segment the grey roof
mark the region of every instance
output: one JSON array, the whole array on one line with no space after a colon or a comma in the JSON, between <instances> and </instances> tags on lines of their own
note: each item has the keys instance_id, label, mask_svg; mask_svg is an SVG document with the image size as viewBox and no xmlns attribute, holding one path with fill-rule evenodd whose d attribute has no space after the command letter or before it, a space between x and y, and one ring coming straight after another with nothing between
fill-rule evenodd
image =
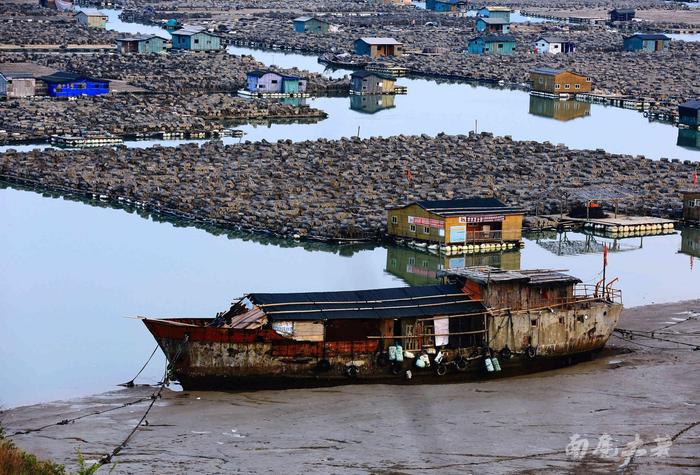
<instances>
[{"instance_id":1,"label":"grey roof","mask_svg":"<svg viewBox=\"0 0 700 475\"><path fill-rule=\"evenodd\" d=\"M322 19L315 17L305 16L301 16L303 17L298 17L293 20L295 22L306 22L312 20L318 21L319 22L328 24L328 22Z\"/></svg>"},{"instance_id":2,"label":"grey roof","mask_svg":"<svg viewBox=\"0 0 700 475\"><path fill-rule=\"evenodd\" d=\"M185 25L184 27L178 30L172 32L171 35L187 36L191 36L195 34L202 33L212 36L220 36L208 31L203 27L199 26Z\"/></svg>"},{"instance_id":3,"label":"grey roof","mask_svg":"<svg viewBox=\"0 0 700 475\"><path fill-rule=\"evenodd\" d=\"M535 41L543 40L550 44L555 43L572 43L572 41L560 37L548 36L541 36Z\"/></svg>"},{"instance_id":4,"label":"grey roof","mask_svg":"<svg viewBox=\"0 0 700 475\"><path fill-rule=\"evenodd\" d=\"M614 12L620 14L627 14L631 13L633 14L635 13L635 9L629 8L616 8L614 9L609 11L608 13L612 13Z\"/></svg>"},{"instance_id":5,"label":"grey roof","mask_svg":"<svg viewBox=\"0 0 700 475\"><path fill-rule=\"evenodd\" d=\"M402 43L398 41L393 38L383 37L363 37L356 41L362 41L367 44L374 45L387 45L385 44L394 45L402 45Z\"/></svg>"},{"instance_id":6,"label":"grey roof","mask_svg":"<svg viewBox=\"0 0 700 475\"><path fill-rule=\"evenodd\" d=\"M636 33L632 35L631 35L625 38L636 38L634 37L644 40L671 40L671 38L663 34L652 34Z\"/></svg>"},{"instance_id":7,"label":"grey roof","mask_svg":"<svg viewBox=\"0 0 700 475\"><path fill-rule=\"evenodd\" d=\"M84 14L87 16L106 16L105 13L93 8L84 8L80 10L82 11L77 12L75 15Z\"/></svg>"},{"instance_id":8,"label":"grey roof","mask_svg":"<svg viewBox=\"0 0 700 475\"><path fill-rule=\"evenodd\" d=\"M691 109L700 110L700 100L691 100L686 102L679 105L679 107Z\"/></svg>"},{"instance_id":9,"label":"grey roof","mask_svg":"<svg viewBox=\"0 0 700 475\"><path fill-rule=\"evenodd\" d=\"M556 75L561 73L565 71L566 70L561 69L557 69L541 67L542 68L535 68L530 71L531 73L535 73L547 75Z\"/></svg>"},{"instance_id":10,"label":"grey roof","mask_svg":"<svg viewBox=\"0 0 700 475\"><path fill-rule=\"evenodd\" d=\"M145 34L135 34L137 35L133 35L126 37L121 37L116 40L119 41L145 41L154 38L158 38L167 41L166 39L157 35L153 34L149 35Z\"/></svg>"},{"instance_id":11,"label":"grey roof","mask_svg":"<svg viewBox=\"0 0 700 475\"><path fill-rule=\"evenodd\" d=\"M247 76L251 76L258 77L258 78L262 77L266 74L274 74L281 77L283 75L277 72L267 69L262 70L258 69L260 70L254 70L247 72Z\"/></svg>"},{"instance_id":12,"label":"grey roof","mask_svg":"<svg viewBox=\"0 0 700 475\"><path fill-rule=\"evenodd\" d=\"M395 80L395 77L388 74L370 71L364 70L359 70L361 71L356 71L351 74L352 77L356 77L363 78L373 76L389 80Z\"/></svg>"},{"instance_id":13,"label":"grey roof","mask_svg":"<svg viewBox=\"0 0 700 475\"><path fill-rule=\"evenodd\" d=\"M270 321L291 320L379 319L408 318L432 318L430 317L480 313L486 310L481 302L472 300L457 285L430 285L424 286L351 291L288 293L254 293L247 296L252 303L262 310Z\"/></svg>"},{"instance_id":14,"label":"grey roof","mask_svg":"<svg viewBox=\"0 0 700 475\"><path fill-rule=\"evenodd\" d=\"M477 21L482 21L486 23L487 24L502 25L506 24L510 24L510 21L507 20L503 18L481 17L479 17Z\"/></svg>"},{"instance_id":15,"label":"grey roof","mask_svg":"<svg viewBox=\"0 0 700 475\"><path fill-rule=\"evenodd\" d=\"M102 82L109 83L110 81L106 79L102 79L94 78L84 75L70 72L59 71L47 76L42 76L40 79L47 82L54 83L67 83L84 80L96 82Z\"/></svg>"},{"instance_id":16,"label":"grey roof","mask_svg":"<svg viewBox=\"0 0 700 475\"><path fill-rule=\"evenodd\" d=\"M492 42L516 42L515 36L507 35L485 35L481 36L478 36L471 39L471 41L479 39L483 39L483 41L487 43Z\"/></svg>"},{"instance_id":17,"label":"grey roof","mask_svg":"<svg viewBox=\"0 0 700 475\"><path fill-rule=\"evenodd\" d=\"M513 270L503 270L499 268L488 266L482 266L478 267L471 267L457 268L441 271L437 274L454 277L461 277L482 284L487 284L493 282L520 282L534 286L556 283L560 284L579 283L582 281L575 277L557 270L541 269L521 270L517 271Z\"/></svg>"},{"instance_id":18,"label":"grey roof","mask_svg":"<svg viewBox=\"0 0 700 475\"><path fill-rule=\"evenodd\" d=\"M510 206L495 198L486 198L476 197L474 198L469 198L446 200L429 200L417 201L404 206L398 207L392 209L400 209L415 204L428 211L441 216L456 216L468 214L491 214L495 213L508 214L519 214L523 212L520 208Z\"/></svg>"}]
</instances>

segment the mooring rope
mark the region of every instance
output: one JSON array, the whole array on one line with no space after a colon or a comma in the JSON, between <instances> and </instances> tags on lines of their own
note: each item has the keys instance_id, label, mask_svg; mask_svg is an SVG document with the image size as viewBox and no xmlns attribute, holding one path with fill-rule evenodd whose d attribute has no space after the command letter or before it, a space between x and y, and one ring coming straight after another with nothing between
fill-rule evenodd
<instances>
[{"instance_id":1,"label":"mooring rope","mask_svg":"<svg viewBox=\"0 0 700 475\"><path fill-rule=\"evenodd\" d=\"M98 468L106 464L111 462L112 458L118 454L125 446L138 429L143 423L150 411L153 407L157 399L159 399L163 390L168 382L168 374L171 368L173 368L180 357L185 346L189 339L189 335L186 334L178 349L174 357L170 363L167 363L163 379L159 384L159 389L150 396L151 401L143 415L139 421L122 442L118 445L109 453L100 458L97 463L92 466Z\"/></svg>"},{"instance_id":2,"label":"mooring rope","mask_svg":"<svg viewBox=\"0 0 700 475\"><path fill-rule=\"evenodd\" d=\"M700 350L700 346L696 343L691 343L674 340L666 338L662 338L655 335L653 331L639 331L617 328L613 331L620 333L624 337L631 339L638 337L681 345L691 347L694 351Z\"/></svg>"},{"instance_id":3,"label":"mooring rope","mask_svg":"<svg viewBox=\"0 0 700 475\"><path fill-rule=\"evenodd\" d=\"M134 387L134 383L136 379L143 371L147 366L148 365L155 354L159 347L157 344L156 346L151 354L148 359L136 375L129 381L128 382L119 384L119 386L129 387Z\"/></svg>"}]
</instances>

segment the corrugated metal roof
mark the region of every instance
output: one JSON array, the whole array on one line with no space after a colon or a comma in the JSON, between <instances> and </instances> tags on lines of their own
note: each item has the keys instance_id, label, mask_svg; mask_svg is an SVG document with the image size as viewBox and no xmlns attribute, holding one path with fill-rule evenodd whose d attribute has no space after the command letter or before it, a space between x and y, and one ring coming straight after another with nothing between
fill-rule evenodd
<instances>
[{"instance_id":1,"label":"corrugated metal roof","mask_svg":"<svg viewBox=\"0 0 700 475\"><path fill-rule=\"evenodd\" d=\"M66 83L85 80L97 82L111 82L106 79L100 79L94 78L84 75L68 72L60 72L61 71L39 78L47 82L56 83Z\"/></svg>"},{"instance_id":2,"label":"corrugated metal roof","mask_svg":"<svg viewBox=\"0 0 700 475\"><path fill-rule=\"evenodd\" d=\"M427 286L331 292L285 293L255 293L248 296L249 300L264 312L269 320L315 320L360 319L425 318L441 316L479 313L485 310L481 302L472 300L455 285L431 285Z\"/></svg>"},{"instance_id":3,"label":"corrugated metal roof","mask_svg":"<svg viewBox=\"0 0 700 475\"><path fill-rule=\"evenodd\" d=\"M512 270L504 270L499 268L488 266L481 266L479 267L468 267L451 269L438 272L438 275L455 276L462 277L480 284L511 282L517 282L519 281L528 285L542 285L554 283L578 283L582 281L576 277L556 270L542 269L522 270L518 271Z\"/></svg>"},{"instance_id":4,"label":"corrugated metal roof","mask_svg":"<svg viewBox=\"0 0 700 475\"><path fill-rule=\"evenodd\" d=\"M499 25L510 24L510 21L507 20L503 18L479 17L477 21L482 21L486 23L486 24Z\"/></svg>"},{"instance_id":5,"label":"corrugated metal roof","mask_svg":"<svg viewBox=\"0 0 700 475\"><path fill-rule=\"evenodd\" d=\"M635 13L635 9L627 8L623 8L617 9L617 8L608 12L608 13L612 13L614 12L620 14L627 14L631 13L633 14Z\"/></svg>"},{"instance_id":6,"label":"corrugated metal roof","mask_svg":"<svg viewBox=\"0 0 700 475\"><path fill-rule=\"evenodd\" d=\"M644 40L671 40L671 38L663 34L649 34L637 33L626 37L629 38L638 38Z\"/></svg>"},{"instance_id":7,"label":"corrugated metal roof","mask_svg":"<svg viewBox=\"0 0 700 475\"><path fill-rule=\"evenodd\" d=\"M519 208L510 206L501 201L496 198L485 198L477 197L475 198L469 198L446 200L426 200L413 202L403 206L392 208L390 209L401 209L411 205L415 204L428 211L441 216L451 216L469 214L491 214L495 213L510 214L519 214L524 211Z\"/></svg>"},{"instance_id":8,"label":"corrugated metal roof","mask_svg":"<svg viewBox=\"0 0 700 475\"><path fill-rule=\"evenodd\" d=\"M388 74L381 73L364 70L359 70L361 71L356 71L351 74L352 77L356 77L363 78L373 76L389 80L396 80L395 77Z\"/></svg>"},{"instance_id":9,"label":"corrugated metal roof","mask_svg":"<svg viewBox=\"0 0 700 475\"><path fill-rule=\"evenodd\" d=\"M561 69L545 68L534 68L529 72L534 73L548 75L557 75L565 71Z\"/></svg>"},{"instance_id":10,"label":"corrugated metal roof","mask_svg":"<svg viewBox=\"0 0 700 475\"><path fill-rule=\"evenodd\" d=\"M187 36L191 36L195 34L202 33L212 36L220 36L216 34L208 31L203 27L199 26L185 25L184 27L178 30L172 32L171 35Z\"/></svg>"},{"instance_id":11,"label":"corrugated metal roof","mask_svg":"<svg viewBox=\"0 0 700 475\"><path fill-rule=\"evenodd\" d=\"M402 43L398 41L393 38L383 37L363 37L359 39L359 40L371 45L402 45Z\"/></svg>"},{"instance_id":12,"label":"corrugated metal roof","mask_svg":"<svg viewBox=\"0 0 700 475\"><path fill-rule=\"evenodd\" d=\"M78 15L82 13L90 17L95 16L106 17L106 14L96 9L92 8L82 8L81 11L77 12L76 15Z\"/></svg>"},{"instance_id":13,"label":"corrugated metal roof","mask_svg":"<svg viewBox=\"0 0 700 475\"><path fill-rule=\"evenodd\" d=\"M573 42L560 37L548 36L541 36L535 41L543 40L550 44L557 43L571 43Z\"/></svg>"},{"instance_id":14,"label":"corrugated metal roof","mask_svg":"<svg viewBox=\"0 0 700 475\"><path fill-rule=\"evenodd\" d=\"M164 38L154 34L150 35L142 34L136 34L138 35L133 35L126 37L121 37L116 40L119 41L143 41L148 40L153 38L157 38L165 40L167 40Z\"/></svg>"}]
</instances>

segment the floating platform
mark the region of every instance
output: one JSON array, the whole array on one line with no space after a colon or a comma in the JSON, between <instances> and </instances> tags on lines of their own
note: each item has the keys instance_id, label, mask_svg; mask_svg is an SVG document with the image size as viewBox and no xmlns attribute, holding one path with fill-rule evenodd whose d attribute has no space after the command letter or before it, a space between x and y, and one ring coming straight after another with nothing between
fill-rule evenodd
<instances>
[{"instance_id":1,"label":"floating platform","mask_svg":"<svg viewBox=\"0 0 700 475\"><path fill-rule=\"evenodd\" d=\"M109 135L68 136L66 135L51 135L51 143L56 146L70 148L88 148L110 146L118 145L123 143L123 138Z\"/></svg>"},{"instance_id":2,"label":"floating platform","mask_svg":"<svg viewBox=\"0 0 700 475\"><path fill-rule=\"evenodd\" d=\"M437 254L452 255L463 254L490 253L507 251L520 249L522 246L522 242L495 242L473 243L467 243L463 244L459 243L447 244L430 243L426 241L417 241L411 240L395 239L394 242L398 245L404 245L411 248Z\"/></svg>"},{"instance_id":3,"label":"floating platform","mask_svg":"<svg viewBox=\"0 0 700 475\"><path fill-rule=\"evenodd\" d=\"M371 72L387 74L391 75L395 77L405 77L408 73L408 69L404 67L398 66L389 66L378 64L373 64L369 63L365 68L366 70Z\"/></svg>"},{"instance_id":4,"label":"floating platform","mask_svg":"<svg viewBox=\"0 0 700 475\"><path fill-rule=\"evenodd\" d=\"M245 90L240 90L236 93L241 97L267 98L307 98L311 97L309 93L304 92L292 93L273 93L253 92Z\"/></svg>"},{"instance_id":5,"label":"floating platform","mask_svg":"<svg viewBox=\"0 0 700 475\"><path fill-rule=\"evenodd\" d=\"M365 92L349 90L350 95L365 96L369 96L392 95L403 95L407 94L407 86L395 86L392 91L387 91L376 93Z\"/></svg>"},{"instance_id":6,"label":"floating platform","mask_svg":"<svg viewBox=\"0 0 700 475\"><path fill-rule=\"evenodd\" d=\"M646 216L629 216L617 214L617 217L612 216L605 218L574 218L566 216L552 215L544 217L555 222L564 227L580 227L593 233L611 237L648 236L646 235L669 234L675 232L674 225L676 221L668 219Z\"/></svg>"}]
</instances>

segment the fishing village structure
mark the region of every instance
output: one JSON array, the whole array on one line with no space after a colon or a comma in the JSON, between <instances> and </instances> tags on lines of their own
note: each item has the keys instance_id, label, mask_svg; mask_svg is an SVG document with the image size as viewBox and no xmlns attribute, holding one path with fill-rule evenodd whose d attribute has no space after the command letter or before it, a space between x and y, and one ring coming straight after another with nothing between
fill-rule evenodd
<instances>
[{"instance_id":1,"label":"fishing village structure","mask_svg":"<svg viewBox=\"0 0 700 475\"><path fill-rule=\"evenodd\" d=\"M487 17L483 18L477 18L475 25L476 32L483 32L495 34L506 34L510 32L510 21L504 18L496 18Z\"/></svg>"},{"instance_id":2,"label":"fishing village structure","mask_svg":"<svg viewBox=\"0 0 700 475\"><path fill-rule=\"evenodd\" d=\"M682 192L682 198L683 206L682 217L685 222L691 223L696 225L700 225L700 190L690 190Z\"/></svg>"},{"instance_id":3,"label":"fishing village structure","mask_svg":"<svg viewBox=\"0 0 700 475\"><path fill-rule=\"evenodd\" d=\"M286 75L269 70L255 70L247 73L246 78L246 90L247 92L263 96L278 95L282 95L292 97L306 93L307 80L296 76Z\"/></svg>"},{"instance_id":4,"label":"fishing village structure","mask_svg":"<svg viewBox=\"0 0 700 475\"><path fill-rule=\"evenodd\" d=\"M404 206L389 208L387 212L387 232L390 237L420 242L424 245L476 245L497 243L520 244L522 236L523 210L509 206L495 198L466 198L462 199L417 201Z\"/></svg>"},{"instance_id":5,"label":"fishing village structure","mask_svg":"<svg viewBox=\"0 0 700 475\"><path fill-rule=\"evenodd\" d=\"M635 10L630 8L617 8L608 12L610 22L628 22L632 21L635 17Z\"/></svg>"},{"instance_id":6,"label":"fishing village structure","mask_svg":"<svg viewBox=\"0 0 700 475\"><path fill-rule=\"evenodd\" d=\"M47 95L45 83L39 78L52 74L57 71L50 68L30 63L0 63L0 97L8 98L31 97L37 95Z\"/></svg>"},{"instance_id":7,"label":"fishing village structure","mask_svg":"<svg viewBox=\"0 0 700 475\"><path fill-rule=\"evenodd\" d=\"M624 51L644 51L648 52L667 51L670 46L671 38L663 34L648 34L638 33L624 38Z\"/></svg>"},{"instance_id":8,"label":"fishing village structure","mask_svg":"<svg viewBox=\"0 0 700 475\"><path fill-rule=\"evenodd\" d=\"M270 293L250 293L212 319L142 319L173 367L175 377L185 389L226 389L325 386L361 382L403 383L466 380L485 374L546 368L585 358L605 345L616 325L622 309L621 293L602 281L593 286L581 286L578 278L553 270L511 271L488 267L450 269L442 273L447 283L440 285L334 292Z\"/></svg>"},{"instance_id":9,"label":"fishing village structure","mask_svg":"<svg viewBox=\"0 0 700 475\"><path fill-rule=\"evenodd\" d=\"M293 24L294 31L298 33L328 33L330 24L324 20L313 17L299 17L294 19Z\"/></svg>"},{"instance_id":10,"label":"fishing village structure","mask_svg":"<svg viewBox=\"0 0 700 475\"><path fill-rule=\"evenodd\" d=\"M700 100L691 100L680 104L678 108L679 124L692 128L700 130Z\"/></svg>"},{"instance_id":11,"label":"fishing village structure","mask_svg":"<svg viewBox=\"0 0 700 475\"><path fill-rule=\"evenodd\" d=\"M373 57L396 56L401 56L403 51L403 44L393 38L364 37L354 41L354 50L356 54Z\"/></svg>"},{"instance_id":12,"label":"fishing village structure","mask_svg":"<svg viewBox=\"0 0 700 475\"><path fill-rule=\"evenodd\" d=\"M167 40L156 35L135 35L117 39L117 49L120 54L137 53L142 54L153 53L161 53L167 50Z\"/></svg>"},{"instance_id":13,"label":"fishing village structure","mask_svg":"<svg viewBox=\"0 0 700 475\"><path fill-rule=\"evenodd\" d=\"M438 12L465 13L468 11L468 2L461 0L426 0L425 4L427 10Z\"/></svg>"},{"instance_id":14,"label":"fishing village structure","mask_svg":"<svg viewBox=\"0 0 700 475\"><path fill-rule=\"evenodd\" d=\"M543 95L546 97L553 97L568 96L579 93L587 93L592 91L592 82L591 78L574 72L564 70L547 68L537 68L530 71L531 93L537 95Z\"/></svg>"},{"instance_id":15,"label":"fishing village structure","mask_svg":"<svg viewBox=\"0 0 700 475\"><path fill-rule=\"evenodd\" d=\"M542 54L557 54L561 53L566 54L575 52L576 48L575 43L562 38L547 36L540 36L534 43L534 48L537 53Z\"/></svg>"},{"instance_id":16,"label":"fishing village structure","mask_svg":"<svg viewBox=\"0 0 700 475\"><path fill-rule=\"evenodd\" d=\"M105 28L108 18L104 13L95 9L84 9L75 14L76 21L82 25L92 28Z\"/></svg>"},{"instance_id":17,"label":"fishing village structure","mask_svg":"<svg viewBox=\"0 0 700 475\"><path fill-rule=\"evenodd\" d=\"M514 53L516 49L516 41L514 37L510 35L485 35L475 37L469 40L468 45L468 52L474 54L492 54L509 55Z\"/></svg>"},{"instance_id":18,"label":"fishing village structure","mask_svg":"<svg viewBox=\"0 0 700 475\"><path fill-rule=\"evenodd\" d=\"M396 78L388 74L373 71L362 70L351 73L351 84L350 93L362 95L402 94L406 94L406 87L402 86L395 86Z\"/></svg>"},{"instance_id":19,"label":"fishing village structure","mask_svg":"<svg viewBox=\"0 0 700 475\"><path fill-rule=\"evenodd\" d=\"M350 109L359 112L369 114L373 114L386 109L391 109L395 107L395 94L374 94L370 95L360 94L351 94L350 99Z\"/></svg>"},{"instance_id":20,"label":"fishing village structure","mask_svg":"<svg viewBox=\"0 0 700 475\"><path fill-rule=\"evenodd\" d=\"M477 10L476 16L483 18L500 18L510 22L511 16L510 18L511 11L510 7L498 6L486 6Z\"/></svg>"},{"instance_id":21,"label":"fishing village structure","mask_svg":"<svg viewBox=\"0 0 700 475\"><path fill-rule=\"evenodd\" d=\"M199 26L186 26L171 33L172 37L172 50L179 50L204 51L215 51L222 48L221 39L219 35L210 32Z\"/></svg>"},{"instance_id":22,"label":"fishing village structure","mask_svg":"<svg viewBox=\"0 0 700 475\"><path fill-rule=\"evenodd\" d=\"M109 87L110 81L103 79L99 79L88 77L83 75L66 72L57 72L51 75L40 77L47 87L47 92L49 96L56 97L95 96L109 93Z\"/></svg>"}]
</instances>

